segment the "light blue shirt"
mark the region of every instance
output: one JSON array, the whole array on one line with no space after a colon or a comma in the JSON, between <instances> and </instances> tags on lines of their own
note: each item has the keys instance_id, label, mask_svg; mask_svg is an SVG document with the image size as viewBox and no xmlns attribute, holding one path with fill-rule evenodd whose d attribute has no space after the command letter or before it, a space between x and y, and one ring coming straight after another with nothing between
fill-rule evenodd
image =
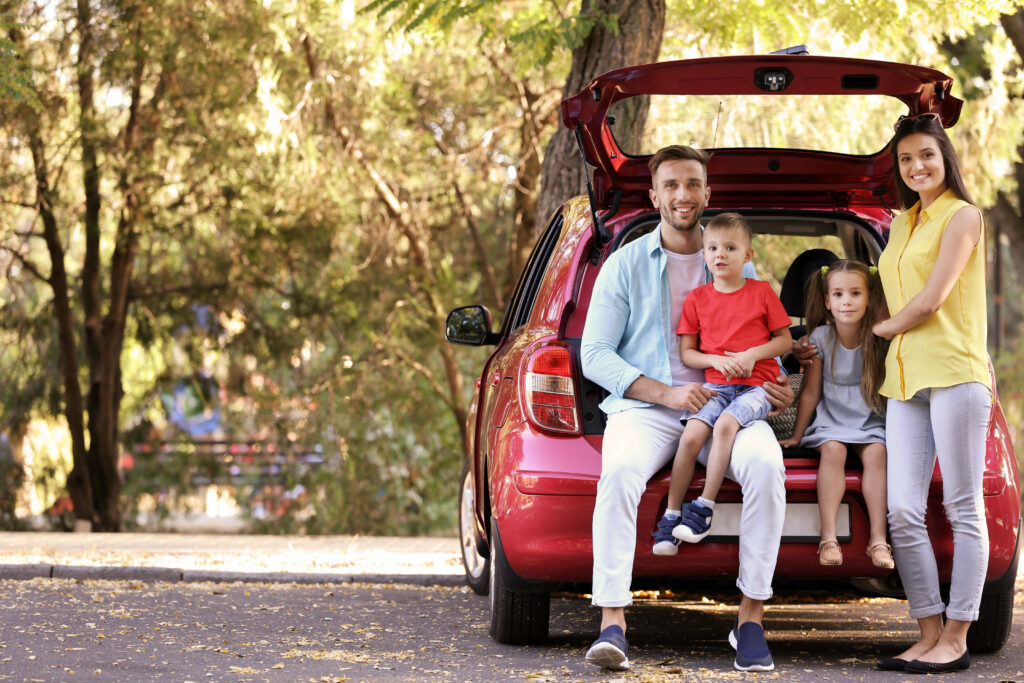
<instances>
[{"instance_id":1,"label":"light blue shirt","mask_svg":"<svg viewBox=\"0 0 1024 683\"><path fill-rule=\"evenodd\" d=\"M610 255L596 278L581 342L582 371L585 376L610 392L600 406L607 415L637 407L648 407L651 403L624 397L625 391L642 375L671 386L672 380L668 351L678 322L671 320L671 306L665 254L661 244L661 224L655 230L619 249ZM742 269L744 277L756 279L753 263L747 262ZM705 267L705 280L710 283L712 277Z\"/></svg>"}]
</instances>

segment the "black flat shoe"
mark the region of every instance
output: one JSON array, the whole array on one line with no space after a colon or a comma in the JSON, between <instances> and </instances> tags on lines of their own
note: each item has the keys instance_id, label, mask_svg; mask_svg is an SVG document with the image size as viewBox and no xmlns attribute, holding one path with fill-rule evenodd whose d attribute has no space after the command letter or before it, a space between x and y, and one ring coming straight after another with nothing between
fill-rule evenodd
<instances>
[{"instance_id":1,"label":"black flat shoe","mask_svg":"<svg viewBox=\"0 0 1024 683\"><path fill-rule=\"evenodd\" d=\"M930 662L925 662L918 660L914 660L907 662L904 670L911 673L939 673L965 670L969 668L971 664L971 659L969 654L966 650L962 656L954 660L942 663Z\"/></svg>"},{"instance_id":2,"label":"black flat shoe","mask_svg":"<svg viewBox=\"0 0 1024 683\"><path fill-rule=\"evenodd\" d=\"M896 657L888 657L877 661L877 669L885 671L904 671L909 661Z\"/></svg>"}]
</instances>

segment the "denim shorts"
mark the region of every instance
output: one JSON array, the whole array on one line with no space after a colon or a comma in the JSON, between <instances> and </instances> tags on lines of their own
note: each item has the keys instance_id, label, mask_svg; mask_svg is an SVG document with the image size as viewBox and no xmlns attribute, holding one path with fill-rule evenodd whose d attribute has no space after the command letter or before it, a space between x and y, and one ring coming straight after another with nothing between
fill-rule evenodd
<instances>
[{"instance_id":1,"label":"denim shorts","mask_svg":"<svg viewBox=\"0 0 1024 683\"><path fill-rule=\"evenodd\" d=\"M703 386L716 392L698 412L690 414L688 410L683 412L682 421L689 419L698 419L713 427L721 414L730 414L735 418L741 427L747 427L756 421L765 419L773 407L768 399L767 392L760 386L733 384L728 385L705 383Z\"/></svg>"}]
</instances>

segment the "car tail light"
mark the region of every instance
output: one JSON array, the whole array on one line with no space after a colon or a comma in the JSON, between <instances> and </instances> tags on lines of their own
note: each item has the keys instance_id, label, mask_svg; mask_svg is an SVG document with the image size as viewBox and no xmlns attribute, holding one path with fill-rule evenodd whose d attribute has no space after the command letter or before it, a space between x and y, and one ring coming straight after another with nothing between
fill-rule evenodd
<instances>
[{"instance_id":1,"label":"car tail light","mask_svg":"<svg viewBox=\"0 0 1024 683\"><path fill-rule=\"evenodd\" d=\"M570 351L568 347L557 345L538 347L527 359L523 374L523 397L525 412L530 422L541 429L554 432L580 434L580 425Z\"/></svg>"}]
</instances>

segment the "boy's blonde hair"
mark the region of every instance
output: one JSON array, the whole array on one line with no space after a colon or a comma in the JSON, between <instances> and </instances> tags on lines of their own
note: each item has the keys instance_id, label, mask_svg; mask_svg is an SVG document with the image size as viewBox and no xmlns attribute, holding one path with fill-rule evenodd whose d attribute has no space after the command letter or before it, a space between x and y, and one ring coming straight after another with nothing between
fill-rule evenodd
<instances>
[{"instance_id":1,"label":"boy's blonde hair","mask_svg":"<svg viewBox=\"0 0 1024 683\"><path fill-rule=\"evenodd\" d=\"M733 212L729 212L716 215L707 223L704 232L716 230L723 230L734 229L742 232L748 245L751 245L753 240L753 232L748 221L740 214Z\"/></svg>"}]
</instances>

